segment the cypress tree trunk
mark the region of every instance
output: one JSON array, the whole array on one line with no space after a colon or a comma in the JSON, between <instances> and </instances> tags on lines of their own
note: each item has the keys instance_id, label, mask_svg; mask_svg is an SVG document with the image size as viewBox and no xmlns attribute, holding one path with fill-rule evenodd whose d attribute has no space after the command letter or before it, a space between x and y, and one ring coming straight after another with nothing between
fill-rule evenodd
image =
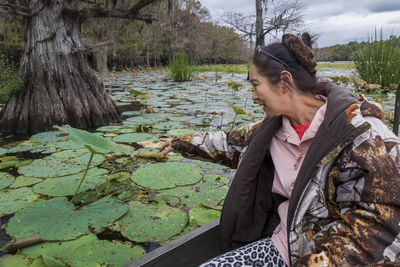
<instances>
[{"instance_id":1,"label":"cypress tree trunk","mask_svg":"<svg viewBox=\"0 0 400 267\"><path fill-rule=\"evenodd\" d=\"M32 16L28 18L25 51L20 63L20 72L25 83L25 87L13 94L9 101L0 113L0 132L7 133L25 134L51 130L56 125L68 124L78 128L94 128L111 122L120 120L120 114L110 97L106 92L102 84L98 82L89 65L85 48L81 39L81 20L77 13L67 11L63 9L66 0L48 1L40 0L31 0L29 4Z\"/></svg>"},{"instance_id":2,"label":"cypress tree trunk","mask_svg":"<svg viewBox=\"0 0 400 267\"><path fill-rule=\"evenodd\" d=\"M262 0L256 0L256 24L255 28L256 32L256 47L259 46L264 46L265 44L263 30L263 15L262 4Z\"/></svg>"}]
</instances>

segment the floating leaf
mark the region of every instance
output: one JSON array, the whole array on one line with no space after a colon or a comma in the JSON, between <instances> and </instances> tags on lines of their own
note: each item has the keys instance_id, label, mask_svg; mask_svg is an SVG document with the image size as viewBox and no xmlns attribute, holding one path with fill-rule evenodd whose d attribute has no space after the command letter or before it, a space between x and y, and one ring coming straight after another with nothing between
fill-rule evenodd
<instances>
[{"instance_id":1,"label":"floating leaf","mask_svg":"<svg viewBox=\"0 0 400 267\"><path fill-rule=\"evenodd\" d=\"M214 209L209 209L199 206L197 206L189 211L190 225L200 227L211 222L212 221L219 218L221 213L220 211L212 210Z\"/></svg>"},{"instance_id":2,"label":"floating leaf","mask_svg":"<svg viewBox=\"0 0 400 267\"><path fill-rule=\"evenodd\" d=\"M180 137L184 136L188 134L191 134L195 131L188 129L171 129L173 130L169 130L168 133L173 136Z\"/></svg>"},{"instance_id":3,"label":"floating leaf","mask_svg":"<svg viewBox=\"0 0 400 267\"><path fill-rule=\"evenodd\" d=\"M229 101L225 101L230 107L231 105L231 107L237 115L245 115L250 117L253 118L253 115L247 111L245 111L245 110L241 108L236 106Z\"/></svg>"},{"instance_id":4,"label":"floating leaf","mask_svg":"<svg viewBox=\"0 0 400 267\"><path fill-rule=\"evenodd\" d=\"M172 188L176 186L194 184L201 180L202 176L201 173L201 169L197 165L192 163L172 162L168 162L166 163L157 163L142 167L132 173L132 180L139 185L143 187L154 189L161 189Z\"/></svg>"},{"instance_id":5,"label":"floating leaf","mask_svg":"<svg viewBox=\"0 0 400 267\"><path fill-rule=\"evenodd\" d=\"M27 206L22 210L16 213L10 220L7 225L6 230L9 235L15 238L19 239L31 236L38 236L45 240L70 240L91 232L98 232L110 223L124 215L130 209L127 205L120 203L117 199L107 196L74 212L74 205L64 198L55 198L48 200L39 200Z\"/></svg>"},{"instance_id":6,"label":"floating leaf","mask_svg":"<svg viewBox=\"0 0 400 267\"><path fill-rule=\"evenodd\" d=\"M13 183L14 182L14 178L13 176L9 174L4 172L0 172L0 189L2 189L7 187Z\"/></svg>"},{"instance_id":7,"label":"floating leaf","mask_svg":"<svg viewBox=\"0 0 400 267\"><path fill-rule=\"evenodd\" d=\"M123 134L113 138L113 139L115 142L126 143L132 143L149 140L154 140L154 138L151 134L145 133L130 133L126 134Z\"/></svg>"},{"instance_id":8,"label":"floating leaf","mask_svg":"<svg viewBox=\"0 0 400 267\"><path fill-rule=\"evenodd\" d=\"M179 233L186 226L188 219L187 214L182 210L163 204L153 205L155 204L143 204L137 201L133 201L130 205L130 210L126 215L115 223L115 228L121 231L122 235L135 242L155 242L164 241Z\"/></svg>"},{"instance_id":9,"label":"floating leaf","mask_svg":"<svg viewBox=\"0 0 400 267\"><path fill-rule=\"evenodd\" d=\"M2 148L0 148L0 155L4 155L4 154L8 153L8 149Z\"/></svg>"},{"instance_id":10,"label":"floating leaf","mask_svg":"<svg viewBox=\"0 0 400 267\"><path fill-rule=\"evenodd\" d=\"M59 243L60 242L48 242L39 244L26 248L21 251L21 254L31 257L37 257L44 254L47 257L52 257L57 259L69 266L89 267L96 266L122 266L144 255L145 251L139 246L132 246L129 244L116 241L111 242L104 240L98 240L96 235L91 234L83 236L76 240Z\"/></svg>"},{"instance_id":11,"label":"floating leaf","mask_svg":"<svg viewBox=\"0 0 400 267\"><path fill-rule=\"evenodd\" d=\"M0 216L7 214L13 213L24 207L27 204L33 201L37 198L37 195L33 193L31 189L29 188L21 188L17 189L14 189L6 191L4 190L0 191Z\"/></svg>"},{"instance_id":12,"label":"floating leaf","mask_svg":"<svg viewBox=\"0 0 400 267\"><path fill-rule=\"evenodd\" d=\"M66 138L68 137L61 131L50 131L48 132L44 132L33 135L29 140L32 142L50 143L57 142Z\"/></svg>"},{"instance_id":13,"label":"floating leaf","mask_svg":"<svg viewBox=\"0 0 400 267\"><path fill-rule=\"evenodd\" d=\"M164 198L168 196L177 197L180 199L180 204L189 207L193 207L203 203L210 206L215 206L221 202L225 198L229 188L225 184L225 180L221 180L223 176L215 175L206 175L202 181L194 185L190 186L185 186L162 190L156 195L156 200L160 197ZM223 178L227 179L226 177Z\"/></svg>"},{"instance_id":14,"label":"floating leaf","mask_svg":"<svg viewBox=\"0 0 400 267\"><path fill-rule=\"evenodd\" d=\"M114 126L108 125L110 126L103 126L96 129L96 131L107 132L112 132L117 131L121 129L121 126Z\"/></svg>"},{"instance_id":15,"label":"floating leaf","mask_svg":"<svg viewBox=\"0 0 400 267\"><path fill-rule=\"evenodd\" d=\"M33 162L25 166L19 168L18 171L21 175L24 175L30 177L42 178L55 177L59 177L78 173L85 169L90 156L88 153L84 155L74 158L66 159L62 157L53 156L49 156L39 159L34 160ZM104 157L100 155L94 155L92 163L92 166L95 166L101 163L104 159Z\"/></svg>"},{"instance_id":16,"label":"floating leaf","mask_svg":"<svg viewBox=\"0 0 400 267\"><path fill-rule=\"evenodd\" d=\"M99 135L82 130L71 127L64 127L54 126L66 132L70 135L72 141L79 145L86 147L91 153L96 154L105 154L122 152L128 155L130 155L132 151L127 150L126 148L119 145L113 142L109 139L103 137Z\"/></svg>"},{"instance_id":17,"label":"floating leaf","mask_svg":"<svg viewBox=\"0 0 400 267\"><path fill-rule=\"evenodd\" d=\"M0 258L0 266L3 267L25 267L30 265L28 264L32 261L30 259L25 257L21 255L5 255L1 257Z\"/></svg>"},{"instance_id":18,"label":"floating leaf","mask_svg":"<svg viewBox=\"0 0 400 267\"><path fill-rule=\"evenodd\" d=\"M155 129L164 130L168 130L181 128L185 127L179 122L175 122L171 121L169 122L163 122L153 125L154 130Z\"/></svg>"},{"instance_id":19,"label":"floating leaf","mask_svg":"<svg viewBox=\"0 0 400 267\"><path fill-rule=\"evenodd\" d=\"M34 193L50 196L69 196L73 195L76 189L76 185L79 183L82 178L83 172L72 175L55 178L51 178L47 179L41 183L34 186L33 189ZM91 189L98 185L107 181L107 170L98 168L93 168L88 171L85 181L81 185L79 192L83 192L87 190Z\"/></svg>"},{"instance_id":20,"label":"floating leaf","mask_svg":"<svg viewBox=\"0 0 400 267\"><path fill-rule=\"evenodd\" d=\"M34 178L22 176L18 176L15 180L15 182L9 187L12 188L17 188L24 187L32 185L39 183L43 181L43 179Z\"/></svg>"}]
</instances>

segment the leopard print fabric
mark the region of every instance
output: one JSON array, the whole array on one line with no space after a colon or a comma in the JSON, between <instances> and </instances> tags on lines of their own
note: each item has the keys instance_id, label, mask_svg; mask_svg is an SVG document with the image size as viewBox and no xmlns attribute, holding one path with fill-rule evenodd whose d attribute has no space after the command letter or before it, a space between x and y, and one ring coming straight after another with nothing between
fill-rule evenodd
<instances>
[{"instance_id":1,"label":"leopard print fabric","mask_svg":"<svg viewBox=\"0 0 400 267\"><path fill-rule=\"evenodd\" d=\"M243 266L262 267L264 266L269 267L288 267L280 255L277 249L274 245L270 237L260 240L226 253L215 258L199 266L202 267L245 267Z\"/></svg>"}]
</instances>

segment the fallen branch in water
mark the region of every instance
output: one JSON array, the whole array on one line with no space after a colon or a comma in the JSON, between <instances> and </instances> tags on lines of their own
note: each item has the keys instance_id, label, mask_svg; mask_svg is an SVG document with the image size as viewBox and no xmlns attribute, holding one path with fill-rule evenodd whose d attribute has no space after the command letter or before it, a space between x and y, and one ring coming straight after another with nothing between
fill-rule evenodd
<instances>
[{"instance_id":1,"label":"fallen branch in water","mask_svg":"<svg viewBox=\"0 0 400 267\"><path fill-rule=\"evenodd\" d=\"M29 246L39 243L43 242L43 238L42 240L39 236L32 236L30 237L25 238L18 240L12 240L6 244L0 249L1 251L10 252L14 252L18 250L19 249Z\"/></svg>"},{"instance_id":2,"label":"fallen branch in water","mask_svg":"<svg viewBox=\"0 0 400 267\"><path fill-rule=\"evenodd\" d=\"M206 208L215 210L220 211L222 211L222 207L212 206L202 203L201 204L202 206Z\"/></svg>"}]
</instances>

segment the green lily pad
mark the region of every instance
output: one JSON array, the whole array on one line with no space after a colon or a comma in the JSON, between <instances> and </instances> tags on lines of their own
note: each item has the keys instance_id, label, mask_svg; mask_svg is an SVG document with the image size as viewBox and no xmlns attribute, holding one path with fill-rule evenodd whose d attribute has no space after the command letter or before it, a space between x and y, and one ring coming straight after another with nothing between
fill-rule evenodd
<instances>
[{"instance_id":1,"label":"green lily pad","mask_svg":"<svg viewBox=\"0 0 400 267\"><path fill-rule=\"evenodd\" d=\"M86 169L90 156L90 152L86 154L78 157L67 159L62 157L52 156L48 156L41 159L36 159L31 163L27 165L21 167L17 170L21 175L38 178L59 177L78 173L85 169ZM101 163L105 158L101 155L94 155L91 165L91 167L96 166Z\"/></svg>"},{"instance_id":2,"label":"green lily pad","mask_svg":"<svg viewBox=\"0 0 400 267\"><path fill-rule=\"evenodd\" d=\"M194 163L198 165L203 169L210 170L225 170L230 168L228 167L223 165L210 162L198 160L193 160L192 163Z\"/></svg>"},{"instance_id":3,"label":"green lily pad","mask_svg":"<svg viewBox=\"0 0 400 267\"><path fill-rule=\"evenodd\" d=\"M40 237L44 240L69 240L74 239L82 235L92 232L98 233L101 229L125 214L129 210L129 206L121 203L116 199L108 196L78 210L74 211L74 205L64 198L55 198L48 200L39 200L27 206L12 217L8 223L6 229L7 233L11 236L18 239L36 235Z\"/></svg>"},{"instance_id":4,"label":"green lily pad","mask_svg":"<svg viewBox=\"0 0 400 267\"><path fill-rule=\"evenodd\" d=\"M96 154L107 154L112 153L123 152L129 155L131 154L131 151L128 151L124 148L108 139L101 136L97 134L78 129L71 127L56 127L61 129L69 134L71 138L71 140L77 144L87 148L91 153Z\"/></svg>"},{"instance_id":5,"label":"green lily pad","mask_svg":"<svg viewBox=\"0 0 400 267\"><path fill-rule=\"evenodd\" d=\"M6 191L4 190L0 191L0 216L7 214L13 213L19 210L29 203L35 200L38 196L32 192L33 191L29 188L21 188L17 189L14 189Z\"/></svg>"},{"instance_id":6,"label":"green lily pad","mask_svg":"<svg viewBox=\"0 0 400 267\"><path fill-rule=\"evenodd\" d=\"M113 138L113 139L115 142L128 143L132 143L149 140L153 140L154 139L153 135L146 133L129 133L127 134L122 134L118 136Z\"/></svg>"},{"instance_id":7,"label":"green lily pad","mask_svg":"<svg viewBox=\"0 0 400 267\"><path fill-rule=\"evenodd\" d=\"M14 178L13 176L9 174L4 172L0 172L0 189L2 189L7 187L13 183L14 182Z\"/></svg>"},{"instance_id":8,"label":"green lily pad","mask_svg":"<svg viewBox=\"0 0 400 267\"><path fill-rule=\"evenodd\" d=\"M35 193L49 196L69 196L73 195L75 191L77 186L81 180L83 176L84 172L80 172L80 173L72 175L55 178L49 178L41 183L34 186L33 190ZM80 188L78 193L86 191L95 187L98 185L107 181L107 170L98 168L94 168L89 170L85 179Z\"/></svg>"},{"instance_id":9,"label":"green lily pad","mask_svg":"<svg viewBox=\"0 0 400 267\"><path fill-rule=\"evenodd\" d=\"M192 134L194 131L190 129L171 129L173 130L169 130L168 133L173 136L180 137L184 136L188 134Z\"/></svg>"},{"instance_id":10,"label":"green lily pad","mask_svg":"<svg viewBox=\"0 0 400 267\"><path fill-rule=\"evenodd\" d=\"M197 165L192 163L174 162L168 162L166 163L157 163L142 167L132 173L132 180L139 185L143 187L154 189L162 189L173 188L177 186L194 184L202 179L201 170Z\"/></svg>"},{"instance_id":11,"label":"green lily pad","mask_svg":"<svg viewBox=\"0 0 400 267\"><path fill-rule=\"evenodd\" d=\"M107 132L112 132L120 130L121 126L114 126L110 125L108 126L103 126L96 129L96 131Z\"/></svg>"},{"instance_id":12,"label":"green lily pad","mask_svg":"<svg viewBox=\"0 0 400 267\"><path fill-rule=\"evenodd\" d=\"M51 156L54 157L58 158L67 159L78 157L83 155L88 154L88 153L87 149L83 148L76 150L65 150L58 152L53 153Z\"/></svg>"},{"instance_id":13,"label":"green lily pad","mask_svg":"<svg viewBox=\"0 0 400 267\"><path fill-rule=\"evenodd\" d=\"M43 179L27 177L23 176L18 176L15 180L13 184L9 187L12 188L16 188L25 187L39 183L43 181Z\"/></svg>"},{"instance_id":14,"label":"green lily pad","mask_svg":"<svg viewBox=\"0 0 400 267\"><path fill-rule=\"evenodd\" d=\"M63 132L59 131L51 131L49 132L44 132L33 135L29 140L32 142L44 143L48 143L57 142L66 138L68 137Z\"/></svg>"},{"instance_id":15,"label":"green lily pad","mask_svg":"<svg viewBox=\"0 0 400 267\"><path fill-rule=\"evenodd\" d=\"M212 221L219 218L221 213L220 211L209 209L199 206L197 206L189 211L190 225L200 227L211 222Z\"/></svg>"},{"instance_id":16,"label":"green lily pad","mask_svg":"<svg viewBox=\"0 0 400 267\"><path fill-rule=\"evenodd\" d=\"M216 175L205 175L204 179L201 182L191 186L176 187L176 188L161 190L157 195L155 199L156 201L160 198L177 197L180 199L180 204L189 207L193 207L198 205L202 203L211 206L216 206L225 198L228 191L228 188L225 183L227 178L222 176Z\"/></svg>"},{"instance_id":17,"label":"green lily pad","mask_svg":"<svg viewBox=\"0 0 400 267\"><path fill-rule=\"evenodd\" d=\"M29 266L29 264L31 260L21 255L5 255L1 257L0 258L0 266L3 267L9 267L7 266L14 267L24 267Z\"/></svg>"},{"instance_id":18,"label":"green lily pad","mask_svg":"<svg viewBox=\"0 0 400 267\"><path fill-rule=\"evenodd\" d=\"M94 234L88 234L90 235L83 236L76 240L63 242L48 242L35 245L21 250L21 254L31 257L37 257L41 255L46 255L46 257L52 257L57 259L69 266L89 267L100 266L122 266L144 255L145 253L144 249L139 246L132 246L129 244L116 241L111 242L104 240L99 240Z\"/></svg>"},{"instance_id":19,"label":"green lily pad","mask_svg":"<svg viewBox=\"0 0 400 267\"><path fill-rule=\"evenodd\" d=\"M168 122L163 122L153 125L154 130L155 129L164 130L169 130L183 128L185 127L179 122L170 121Z\"/></svg>"},{"instance_id":20,"label":"green lily pad","mask_svg":"<svg viewBox=\"0 0 400 267\"><path fill-rule=\"evenodd\" d=\"M188 222L187 214L183 210L163 204L153 205L155 204L143 204L137 201L132 201L130 205L130 210L125 216L116 222L114 228L121 231L122 235L135 242L155 242L164 241L181 232Z\"/></svg>"}]
</instances>

